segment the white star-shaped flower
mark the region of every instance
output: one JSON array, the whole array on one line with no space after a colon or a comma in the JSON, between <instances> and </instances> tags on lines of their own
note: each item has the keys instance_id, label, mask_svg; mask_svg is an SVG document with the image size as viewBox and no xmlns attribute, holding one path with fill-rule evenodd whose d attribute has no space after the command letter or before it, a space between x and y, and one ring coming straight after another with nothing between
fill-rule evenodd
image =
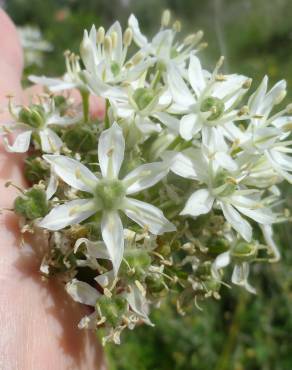
<instances>
[{"instance_id":1,"label":"white star-shaped flower","mask_svg":"<svg viewBox=\"0 0 292 370\"><path fill-rule=\"evenodd\" d=\"M92 197L73 200L53 208L49 214L38 225L51 230L58 230L70 225L76 224L81 222L97 212L102 212L101 229L102 238L105 243L112 261L115 273L117 273L123 256L124 246L124 234L119 212L123 212L133 221L154 234L159 234L176 230L175 226L166 219L161 210L145 202L131 198L130 195L137 193L152 186L161 180L168 173L168 165L160 162L144 164L136 168L121 180L119 178L119 172L124 158L125 142L122 131L118 124L114 123L111 127L103 132L100 137L98 147L98 153L101 177L98 177L79 161L60 155L45 155L44 159L51 164L55 173L66 183L76 189L89 193Z\"/></svg>"},{"instance_id":2,"label":"white star-shaped flower","mask_svg":"<svg viewBox=\"0 0 292 370\"><path fill-rule=\"evenodd\" d=\"M11 112L16 122L10 124L5 127L7 129L4 133L16 132L17 134L13 145L9 144L8 138L4 136L4 143L7 151L12 152L23 153L28 151L32 137L36 143L41 146L42 151L46 153L55 153L59 151L63 144L63 143L59 136L52 130L51 126L68 126L76 123L81 120L79 115L72 117L60 115L60 112L55 107L53 98L40 104L25 108L21 107L11 107Z\"/></svg>"}]
</instances>

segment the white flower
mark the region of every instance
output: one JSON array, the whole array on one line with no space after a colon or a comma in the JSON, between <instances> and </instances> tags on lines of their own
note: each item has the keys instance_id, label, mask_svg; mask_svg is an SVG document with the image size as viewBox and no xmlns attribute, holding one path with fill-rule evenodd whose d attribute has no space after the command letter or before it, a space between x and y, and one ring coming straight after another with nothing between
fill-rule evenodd
<instances>
[{"instance_id":1,"label":"white flower","mask_svg":"<svg viewBox=\"0 0 292 370\"><path fill-rule=\"evenodd\" d=\"M203 32L201 31L189 36L180 44L174 40L178 30L174 28L164 28L163 25L160 31L155 35L151 41L148 40L146 36L142 34L139 25L137 18L132 14L131 14L128 21L128 26L132 29L134 42L140 47L142 52L149 54L156 58L156 60L166 66L174 65L178 68L183 68L185 61L189 58L190 52L194 53L195 51L194 47L198 44L203 36Z\"/></svg>"},{"instance_id":2,"label":"white flower","mask_svg":"<svg viewBox=\"0 0 292 370\"><path fill-rule=\"evenodd\" d=\"M168 166L160 162L141 165L121 180L118 178L120 169L124 158L125 142L121 128L115 122L111 127L103 132L100 137L98 147L98 155L102 178L99 178L80 162L64 156L56 155L45 155L44 158L52 165L55 172L63 181L74 188L92 194L91 198L76 199L55 207L38 225L51 230L58 230L70 225L76 224L81 222L97 212L102 212L101 229L102 237L105 243L116 274L118 270L123 256L124 246L123 226L119 215L120 211L124 212L130 219L154 234L160 234L175 230L175 226L167 220L159 209L147 203L129 197L129 195L139 192L152 186L162 179L168 173Z\"/></svg>"},{"instance_id":3,"label":"white flower","mask_svg":"<svg viewBox=\"0 0 292 370\"><path fill-rule=\"evenodd\" d=\"M112 86L126 81L130 82L138 79L143 73L147 69L154 63L154 59L149 58L145 60L142 55L135 55L130 59L126 61L128 49L132 41L132 31L128 28L122 35L122 30L119 22L115 22L106 33L101 26L97 32L94 24L89 33L85 29L83 40L80 47L80 52L85 68L84 75L88 84L93 92L98 95L105 96L108 89ZM118 91L115 88L110 90Z\"/></svg>"},{"instance_id":4,"label":"white flower","mask_svg":"<svg viewBox=\"0 0 292 370\"><path fill-rule=\"evenodd\" d=\"M55 153L59 151L63 144L62 140L59 137L52 129L51 126L57 126L61 127L71 125L76 123L80 120L80 116L75 116L74 118L66 116L61 116L57 109L55 107L53 99L51 99L39 105L34 105L30 107L14 107L10 109L14 119L18 122L7 125L6 132L9 133L12 131L17 133L14 143L10 145L7 137L4 137L4 143L7 151L12 152L23 153L28 151L31 140L34 140L35 145L39 145L44 153Z\"/></svg>"},{"instance_id":5,"label":"white flower","mask_svg":"<svg viewBox=\"0 0 292 370\"><path fill-rule=\"evenodd\" d=\"M244 261L245 262L239 262L235 263L233 270L232 277L231 279L232 283L237 285L242 286L251 293L256 294L256 290L249 284L248 279L250 267L248 262ZM219 270L226 267L230 264L232 259L230 250L217 256L212 266L211 271L214 278L221 281L221 276Z\"/></svg>"},{"instance_id":6,"label":"white flower","mask_svg":"<svg viewBox=\"0 0 292 370\"><path fill-rule=\"evenodd\" d=\"M126 96L118 98L109 98L115 116L117 119L121 119L123 123L123 127L128 126L128 130L130 131L136 128L142 135L143 139L146 139L151 133L160 132L161 130L161 125L156 121L165 122L165 116L169 116L167 114L162 112L171 104L171 96L167 90L161 89L157 91L154 90L149 87L144 87L144 83L143 79L140 79L137 84L128 86Z\"/></svg>"},{"instance_id":7,"label":"white flower","mask_svg":"<svg viewBox=\"0 0 292 370\"><path fill-rule=\"evenodd\" d=\"M196 216L209 213L213 206L220 208L229 224L248 242L252 239L252 226L239 214L241 213L246 216L261 224L270 224L274 222L275 218L270 209L264 206L260 198L260 192L256 190L241 188L239 182L236 177L236 173L229 172L225 169L219 166L216 162L209 158L200 150L191 150L173 155L171 170L180 176L198 181L206 186L194 192L190 197L180 215L187 215Z\"/></svg>"},{"instance_id":8,"label":"white flower","mask_svg":"<svg viewBox=\"0 0 292 370\"><path fill-rule=\"evenodd\" d=\"M197 133L202 132L203 138L214 127L221 128L217 132L217 134L223 135L231 139L240 137L241 133L239 129L233 124L233 121L243 118L238 116L238 110L235 110L237 103L246 91L249 85L247 77L235 74L231 75L218 76L218 70L222 63L221 59L212 74L202 69L199 59L195 56L191 54L188 70L188 80L192 90L187 85L176 68L170 66L167 76L167 81L175 103L171 108L173 112L183 114L181 119L179 128L180 134L185 140L191 140Z\"/></svg>"},{"instance_id":9,"label":"white flower","mask_svg":"<svg viewBox=\"0 0 292 370\"><path fill-rule=\"evenodd\" d=\"M290 106L275 115L269 116L274 106L281 102L286 94L286 81L280 81L267 93L268 78L265 76L257 90L250 98L248 103L249 109L250 122L241 139L240 147L244 149L241 155L250 167L263 167L258 176L259 178L265 175L271 179L276 177L270 175L271 170L291 183L292 183L292 164L291 157L286 154L292 152L290 140L286 140L289 135L289 130L285 129L291 121L291 116L283 115L291 110ZM270 168L266 167L268 163Z\"/></svg>"},{"instance_id":10,"label":"white flower","mask_svg":"<svg viewBox=\"0 0 292 370\"><path fill-rule=\"evenodd\" d=\"M62 78L52 78L44 76L39 76L31 75L28 77L31 82L42 85L47 86L51 92L58 92L64 90L72 89L74 88L78 89L82 91L88 92L88 87L84 80L84 79L79 61L80 57L66 50L65 54L66 72Z\"/></svg>"}]
</instances>

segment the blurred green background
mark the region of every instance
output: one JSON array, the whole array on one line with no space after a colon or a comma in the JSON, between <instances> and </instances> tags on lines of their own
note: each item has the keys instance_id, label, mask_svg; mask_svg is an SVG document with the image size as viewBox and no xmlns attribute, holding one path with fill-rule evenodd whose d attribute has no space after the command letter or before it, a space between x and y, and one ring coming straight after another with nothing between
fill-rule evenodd
<instances>
[{"instance_id":1,"label":"blurred green background","mask_svg":"<svg viewBox=\"0 0 292 370\"><path fill-rule=\"evenodd\" d=\"M152 318L156 325L155 329L142 326L132 332L123 334L121 346L108 345L106 351L110 370L284 370L292 370L292 229L290 224L277 226L276 238L281 247L282 259L279 264L263 266L254 266L251 277L251 281L258 291L258 296L253 296L238 288L230 290L226 288L222 288L222 299L218 301L209 301L202 305L202 312L195 308L191 317L179 317L170 301L166 302L164 306L153 312ZM134 12L139 19L143 30L152 36L159 28L161 11L166 8L172 10L173 17L182 21L183 25L182 34L202 29L205 31L205 40L210 46L200 54L205 66L212 68L221 54L226 55L225 71L242 73L253 78L255 86L265 73L270 76L271 83L283 78L287 79L290 90L286 99L287 104L292 97L292 0L107 0L8 0L1 3L17 25L37 25L43 33L45 39L52 43L54 47L53 51L46 53L44 65L29 65L25 72L55 76L64 73L63 51L69 48L77 52L83 31L93 23L107 27L117 18L125 26L130 13ZM292 186L287 185L282 189L289 208L292 209Z\"/></svg>"}]
</instances>

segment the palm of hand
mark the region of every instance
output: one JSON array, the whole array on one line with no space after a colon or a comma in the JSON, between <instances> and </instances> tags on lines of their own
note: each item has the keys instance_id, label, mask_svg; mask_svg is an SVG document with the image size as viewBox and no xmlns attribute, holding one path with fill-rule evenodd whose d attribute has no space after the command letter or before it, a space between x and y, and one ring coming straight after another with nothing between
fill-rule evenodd
<instances>
[{"instance_id":1,"label":"palm of hand","mask_svg":"<svg viewBox=\"0 0 292 370\"><path fill-rule=\"evenodd\" d=\"M0 370L45 370L49 369L60 370L83 370L100 369L102 361L101 351L93 333L78 330L77 324L83 314L80 306L74 303L66 294L63 287L52 281L42 281L39 272L40 257L30 246L20 247L19 239L18 222L15 216L11 213L5 213L0 215L0 318L1 335L0 340ZM22 91L20 81L22 70L22 54L15 28L4 12L0 9L0 34L5 36L0 38L0 122L6 122L9 118L3 109L7 103L6 95L12 92L17 102L25 102L29 93ZM7 154L0 143L0 206L4 208L10 208L17 192L12 188L5 188L5 183L10 180L19 185L24 184L21 167L21 156Z\"/></svg>"}]
</instances>

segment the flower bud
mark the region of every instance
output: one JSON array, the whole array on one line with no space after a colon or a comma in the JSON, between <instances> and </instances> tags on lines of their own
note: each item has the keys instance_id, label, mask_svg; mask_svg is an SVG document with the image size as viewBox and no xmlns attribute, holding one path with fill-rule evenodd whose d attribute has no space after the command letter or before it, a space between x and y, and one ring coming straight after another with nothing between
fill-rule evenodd
<instances>
[{"instance_id":1,"label":"flower bud","mask_svg":"<svg viewBox=\"0 0 292 370\"><path fill-rule=\"evenodd\" d=\"M33 183L37 183L41 180L45 178L47 176L49 176L49 170L42 159L36 156L32 156L25 159L25 164L24 171L25 177L29 182Z\"/></svg>"},{"instance_id":2,"label":"flower bud","mask_svg":"<svg viewBox=\"0 0 292 370\"><path fill-rule=\"evenodd\" d=\"M225 252L229 249L229 242L224 238L218 238L214 237L207 243L208 253L209 253L213 255L218 255Z\"/></svg>"},{"instance_id":3,"label":"flower bud","mask_svg":"<svg viewBox=\"0 0 292 370\"><path fill-rule=\"evenodd\" d=\"M127 302L125 298L119 296L115 296L109 297L104 295L99 298L97 302L97 305L103 317L105 317L106 321L111 325L115 327L116 326L122 321L122 318L125 313L127 309Z\"/></svg>"},{"instance_id":4,"label":"flower bud","mask_svg":"<svg viewBox=\"0 0 292 370\"><path fill-rule=\"evenodd\" d=\"M96 138L94 133L88 128L83 125L77 125L72 128L67 130L64 135L63 139L65 143L69 149L74 151L75 152L85 153L96 148Z\"/></svg>"},{"instance_id":5,"label":"flower bud","mask_svg":"<svg viewBox=\"0 0 292 370\"><path fill-rule=\"evenodd\" d=\"M43 217L47 214L49 210L45 191L37 187L33 187L22 195L18 196L15 200L14 205L14 209L15 213L23 216L30 220L33 220L37 218Z\"/></svg>"}]
</instances>

